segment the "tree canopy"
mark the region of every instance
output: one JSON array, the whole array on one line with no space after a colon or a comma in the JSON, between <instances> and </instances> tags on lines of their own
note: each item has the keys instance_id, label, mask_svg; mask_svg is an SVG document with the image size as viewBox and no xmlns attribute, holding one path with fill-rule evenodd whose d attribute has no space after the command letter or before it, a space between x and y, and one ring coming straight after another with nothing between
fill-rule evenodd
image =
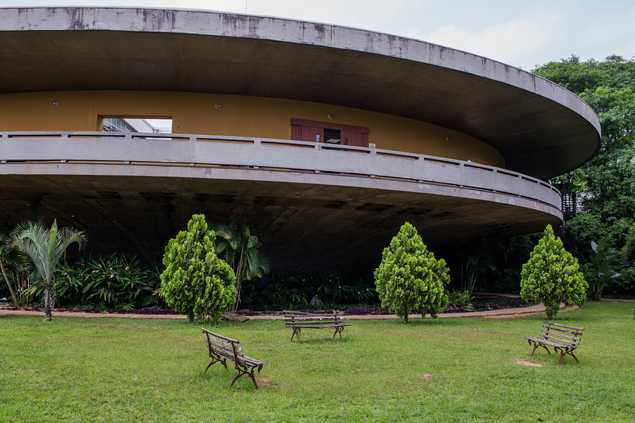
<instances>
[{"instance_id":1,"label":"tree canopy","mask_svg":"<svg viewBox=\"0 0 635 423\"><path fill-rule=\"evenodd\" d=\"M589 60L584 62L573 56L559 62L552 62L535 69L536 73L555 82L576 93L592 107L599 116L602 128L602 137L600 149L594 157L578 169L556 178L552 182L565 193L574 194L580 201L580 209L567 216L565 239L570 250L584 262L585 273L592 284L596 281L606 283L613 292L635 292L635 84L635 60L628 60L618 56L609 56L603 61ZM598 274L597 263L607 267L607 261L595 258L596 254L605 254L613 257L609 271L603 271L604 276L598 279L591 276ZM603 249L599 250L592 245L601 245Z\"/></svg>"},{"instance_id":2,"label":"tree canopy","mask_svg":"<svg viewBox=\"0 0 635 423\"><path fill-rule=\"evenodd\" d=\"M178 311L187 314L189 320L210 318L215 321L219 319L224 311L235 301L236 293L236 280L234 272L228 264L216 255L215 244L215 232L209 228L204 215L196 214L191 217L186 230L180 231L177 236L169 241L166 247L163 260L165 268L160 277L161 281L160 293L168 305Z\"/></svg>"},{"instance_id":3,"label":"tree canopy","mask_svg":"<svg viewBox=\"0 0 635 423\"><path fill-rule=\"evenodd\" d=\"M560 238L556 237L551 226L547 225L542 237L531 253L528 261L523 265L521 275L521 297L528 301L541 301L544 305L548 320L555 319L561 303L582 305L585 301L588 285L579 269L578 260L565 249Z\"/></svg>"},{"instance_id":4,"label":"tree canopy","mask_svg":"<svg viewBox=\"0 0 635 423\"><path fill-rule=\"evenodd\" d=\"M421 311L422 316L428 311L433 317L447 305L448 297L445 291L445 287L450 281L449 270L444 259L436 259L434 253L428 250L417 230L411 223L405 222L387 247L383 250L381 263L374 273L376 288L383 306L398 314L407 323L409 313L413 310Z\"/></svg>"}]
</instances>

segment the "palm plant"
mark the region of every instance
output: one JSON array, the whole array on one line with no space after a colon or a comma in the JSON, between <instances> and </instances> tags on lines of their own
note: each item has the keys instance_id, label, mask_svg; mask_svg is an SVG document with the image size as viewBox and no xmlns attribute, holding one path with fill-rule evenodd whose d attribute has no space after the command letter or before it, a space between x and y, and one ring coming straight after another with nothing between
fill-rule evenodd
<instances>
[{"instance_id":1,"label":"palm plant","mask_svg":"<svg viewBox=\"0 0 635 423\"><path fill-rule=\"evenodd\" d=\"M37 222L29 222L17 226L12 235L13 245L29 257L43 286L45 319L50 321L52 317L52 310L55 304L54 280L57 269L68 248L75 243L81 249L85 241L85 236L83 232L70 228L58 228L55 220L50 229Z\"/></svg>"},{"instance_id":2,"label":"palm plant","mask_svg":"<svg viewBox=\"0 0 635 423\"><path fill-rule=\"evenodd\" d=\"M249 227L243 224L233 223L229 225L216 225L214 228L216 235L216 252L222 258L231 266L235 273L237 293L233 311L237 310L240 303L241 285L243 281L247 281L259 278L269 271L269 264L265 257L261 254L259 250L262 245L258 237L252 234Z\"/></svg>"}]
</instances>

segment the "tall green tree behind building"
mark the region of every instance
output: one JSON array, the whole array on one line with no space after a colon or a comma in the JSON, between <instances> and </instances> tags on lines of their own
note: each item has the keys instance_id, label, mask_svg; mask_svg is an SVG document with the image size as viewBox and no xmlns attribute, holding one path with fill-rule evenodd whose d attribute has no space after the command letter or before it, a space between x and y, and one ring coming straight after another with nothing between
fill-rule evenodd
<instances>
[{"instance_id":1,"label":"tall green tree behind building","mask_svg":"<svg viewBox=\"0 0 635 423\"><path fill-rule=\"evenodd\" d=\"M601 146L596 156L580 168L556 178L552 182L566 194L577 200L576 205L566 217L566 227L565 238L569 247L584 264L583 268L590 283L592 295L598 300L605 284L614 292L635 294L635 60L628 60L618 56L609 56L603 61L581 61L576 56L558 62L551 62L536 69L535 73L559 84L576 93L593 107L600 119L602 128ZM606 260L597 258L598 253L605 256Z\"/></svg>"}]
</instances>

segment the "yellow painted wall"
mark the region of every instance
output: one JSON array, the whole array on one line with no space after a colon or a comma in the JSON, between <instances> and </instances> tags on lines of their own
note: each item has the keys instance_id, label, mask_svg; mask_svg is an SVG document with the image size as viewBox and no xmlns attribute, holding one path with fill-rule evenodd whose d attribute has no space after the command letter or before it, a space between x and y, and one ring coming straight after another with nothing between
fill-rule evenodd
<instances>
[{"instance_id":1,"label":"yellow painted wall","mask_svg":"<svg viewBox=\"0 0 635 423\"><path fill-rule=\"evenodd\" d=\"M177 92L86 91L67 92L37 92L0 95L0 131L73 130L98 131L99 116L110 115L120 115L144 117L172 117L174 133L184 133L285 138L291 138L290 118L297 118L351 125L369 127L369 143L375 143L377 147L467 160L504 167L504 159L498 151L484 142L463 133L431 124L391 115L326 104L269 98Z\"/></svg>"}]
</instances>

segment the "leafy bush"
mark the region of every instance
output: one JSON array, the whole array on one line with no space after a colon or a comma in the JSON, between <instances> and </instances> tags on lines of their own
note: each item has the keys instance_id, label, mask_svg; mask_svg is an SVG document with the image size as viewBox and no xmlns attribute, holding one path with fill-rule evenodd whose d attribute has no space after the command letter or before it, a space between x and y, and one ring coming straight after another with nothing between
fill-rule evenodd
<instances>
[{"instance_id":1,"label":"leafy bush","mask_svg":"<svg viewBox=\"0 0 635 423\"><path fill-rule=\"evenodd\" d=\"M236 277L230 266L216 255L214 231L209 229L204 214L193 215L188 223L186 231L180 231L177 236L169 241L166 247L163 262L165 269L161 275L161 284L160 293L168 305L178 311L187 314L190 321L196 318L211 318L217 321L224 311L235 302L236 294Z\"/></svg>"},{"instance_id":2,"label":"leafy bush","mask_svg":"<svg viewBox=\"0 0 635 423\"><path fill-rule=\"evenodd\" d=\"M471 292L468 289L463 291L453 291L449 292L448 297L448 305L451 307L462 310L473 310L472 301L473 297Z\"/></svg>"},{"instance_id":3,"label":"leafy bush","mask_svg":"<svg viewBox=\"0 0 635 423\"><path fill-rule=\"evenodd\" d=\"M521 273L521 297L526 301L541 301L545 306L548 319L555 319L561 303L582 305L586 299L588 285L579 269L578 261L565 249L561 240L555 236L551 225L547 225L542 237L531 253L528 261L523 265Z\"/></svg>"},{"instance_id":4,"label":"leafy bush","mask_svg":"<svg viewBox=\"0 0 635 423\"><path fill-rule=\"evenodd\" d=\"M445 292L445 287L450 281L449 270L444 259L437 260L433 253L429 251L414 226L406 221L387 247L383 250L381 263L374 273L376 288L383 306L398 314L407 324L408 320L408 313L413 310L419 310L423 313L429 312L434 316L447 305L448 298Z\"/></svg>"},{"instance_id":5,"label":"leafy bush","mask_svg":"<svg viewBox=\"0 0 635 423\"><path fill-rule=\"evenodd\" d=\"M215 242L216 246L216 251L232 268L236 276L236 299L232 309L233 311L237 310L241 300L241 290L242 282L261 278L265 274L269 272L269 266L268 262L261 252L260 249L262 245L258 237L253 235L249 227L243 224L234 223L227 225L217 225L214 229L216 236Z\"/></svg>"},{"instance_id":6,"label":"leafy bush","mask_svg":"<svg viewBox=\"0 0 635 423\"><path fill-rule=\"evenodd\" d=\"M592 299L597 301L601 300L604 291L606 287L621 276L615 269L619 267L620 263L619 253L606 242L601 242L599 245L592 241L592 249L594 253L588 261L581 266L581 268L589 285L588 296Z\"/></svg>"},{"instance_id":7,"label":"leafy bush","mask_svg":"<svg viewBox=\"0 0 635 423\"><path fill-rule=\"evenodd\" d=\"M7 296L14 306L20 307L29 305L32 299L31 281L32 277L38 277L34 274L33 264L30 258L19 250L13 242L12 238L0 232L0 275L4 283L0 285L0 297ZM39 294L43 291L40 289Z\"/></svg>"},{"instance_id":8,"label":"leafy bush","mask_svg":"<svg viewBox=\"0 0 635 423\"><path fill-rule=\"evenodd\" d=\"M158 272L143 267L136 258L118 254L114 254L109 256L83 260L73 267L67 266L62 267L59 276L56 281L58 297L61 304L90 306L102 309L129 310L153 305L157 302L156 293L159 283Z\"/></svg>"},{"instance_id":9,"label":"leafy bush","mask_svg":"<svg viewBox=\"0 0 635 423\"><path fill-rule=\"evenodd\" d=\"M377 304L378 300L376 291L369 276L351 275L344 275L337 273L301 273L271 274L259 281L244 286L242 305L249 307L259 308L288 309L317 308L323 309L341 306ZM312 305L310 300L316 296L320 301L320 305Z\"/></svg>"}]
</instances>

